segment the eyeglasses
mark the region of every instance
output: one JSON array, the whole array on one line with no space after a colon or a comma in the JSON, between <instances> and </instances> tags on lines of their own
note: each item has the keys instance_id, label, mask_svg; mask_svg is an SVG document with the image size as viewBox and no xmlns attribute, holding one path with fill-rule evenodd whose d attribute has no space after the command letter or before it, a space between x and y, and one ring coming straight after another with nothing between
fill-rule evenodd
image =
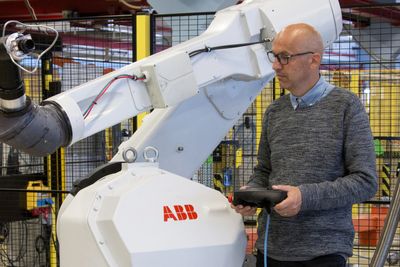
<instances>
[{"instance_id":1,"label":"eyeglasses","mask_svg":"<svg viewBox=\"0 0 400 267\"><path fill-rule=\"evenodd\" d=\"M310 51L308 52L299 53L291 55L284 54L278 53L280 54L276 54L272 51L268 51L267 54L268 58L271 63L274 63L276 60L276 58L281 65L286 65L288 64L290 59L294 57L309 54L313 54L315 53Z\"/></svg>"}]
</instances>

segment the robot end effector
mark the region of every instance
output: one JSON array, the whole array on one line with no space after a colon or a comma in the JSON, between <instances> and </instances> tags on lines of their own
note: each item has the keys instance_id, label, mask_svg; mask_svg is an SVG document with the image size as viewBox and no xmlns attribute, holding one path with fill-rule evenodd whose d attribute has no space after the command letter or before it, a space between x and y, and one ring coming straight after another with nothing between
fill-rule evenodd
<instances>
[{"instance_id":1,"label":"robot end effector","mask_svg":"<svg viewBox=\"0 0 400 267\"><path fill-rule=\"evenodd\" d=\"M30 35L26 35L18 32L0 38L0 70L1 68L0 77L0 110L7 112L19 111L25 107L25 91L19 68L15 63L15 61L19 61L32 52L35 47L35 45Z\"/></svg>"},{"instance_id":2,"label":"robot end effector","mask_svg":"<svg viewBox=\"0 0 400 267\"><path fill-rule=\"evenodd\" d=\"M34 50L35 45L30 35L18 32L5 36L0 39L0 136L0 141L22 150L32 155L42 156L50 153L57 149L59 146L68 144L69 136L68 126L65 122L69 120L60 119L64 116L59 108L54 108L54 104L42 107L33 104L25 94L25 89L20 70L17 63Z\"/></svg>"}]
</instances>

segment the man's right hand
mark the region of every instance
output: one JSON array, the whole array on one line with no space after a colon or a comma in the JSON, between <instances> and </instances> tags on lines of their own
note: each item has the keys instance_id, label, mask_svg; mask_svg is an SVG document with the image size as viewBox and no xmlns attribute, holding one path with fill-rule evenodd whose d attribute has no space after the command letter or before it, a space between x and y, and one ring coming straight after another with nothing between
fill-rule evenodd
<instances>
[{"instance_id":1,"label":"man's right hand","mask_svg":"<svg viewBox=\"0 0 400 267\"><path fill-rule=\"evenodd\" d=\"M236 205L231 204L231 208L235 210L235 211L243 216L251 216L255 215L257 207L253 207L240 205L234 206ZM249 187L246 185L239 188L241 189L238 190L243 190Z\"/></svg>"},{"instance_id":2,"label":"man's right hand","mask_svg":"<svg viewBox=\"0 0 400 267\"><path fill-rule=\"evenodd\" d=\"M251 216L255 215L257 207L244 206L242 205L234 206L232 203L231 206L235 211L243 216Z\"/></svg>"}]
</instances>

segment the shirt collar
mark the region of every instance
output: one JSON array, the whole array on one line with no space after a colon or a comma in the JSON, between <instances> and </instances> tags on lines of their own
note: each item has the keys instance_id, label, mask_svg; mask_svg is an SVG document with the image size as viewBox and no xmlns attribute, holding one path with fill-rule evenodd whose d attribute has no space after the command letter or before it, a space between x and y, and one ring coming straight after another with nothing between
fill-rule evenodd
<instances>
[{"instance_id":1,"label":"shirt collar","mask_svg":"<svg viewBox=\"0 0 400 267\"><path fill-rule=\"evenodd\" d=\"M301 97L297 97L290 93L290 97L291 103L294 109L298 109L298 106L302 107L311 106L318 102L322 97L326 95L326 91L328 87L332 86L327 82L325 80L321 75L318 81L305 95Z\"/></svg>"}]
</instances>

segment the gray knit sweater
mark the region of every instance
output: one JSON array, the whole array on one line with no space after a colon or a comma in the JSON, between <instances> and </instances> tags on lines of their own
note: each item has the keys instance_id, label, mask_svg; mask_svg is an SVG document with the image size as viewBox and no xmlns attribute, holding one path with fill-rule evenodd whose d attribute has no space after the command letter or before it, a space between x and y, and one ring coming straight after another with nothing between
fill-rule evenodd
<instances>
[{"instance_id":1,"label":"gray knit sweater","mask_svg":"<svg viewBox=\"0 0 400 267\"><path fill-rule=\"evenodd\" d=\"M301 210L297 216L284 218L272 211L268 239L268 256L280 261L298 261L307 260L323 255L335 253L351 257L354 237L351 208L352 204L364 201L374 196L377 189L377 179L373 141L368 117L362 104L357 96L346 90L334 88L328 95L311 107L293 109L288 94L271 104L264 114L263 127L259 148L258 163L248 185L258 187L270 187L276 184L298 186L302 194ZM257 248L263 251L264 247L265 216L260 216Z\"/></svg>"}]
</instances>

